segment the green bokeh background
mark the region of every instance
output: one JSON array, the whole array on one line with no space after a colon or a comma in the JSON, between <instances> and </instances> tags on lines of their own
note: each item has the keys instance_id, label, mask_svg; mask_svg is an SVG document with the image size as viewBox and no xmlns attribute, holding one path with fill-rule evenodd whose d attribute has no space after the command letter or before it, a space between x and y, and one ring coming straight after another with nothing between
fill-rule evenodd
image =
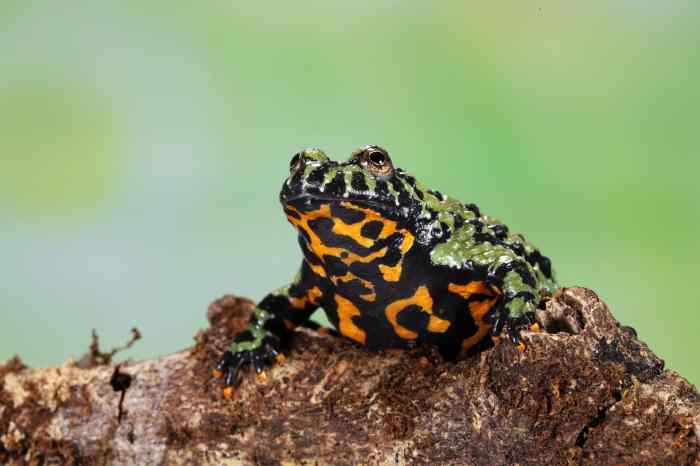
<instances>
[{"instance_id":1,"label":"green bokeh background","mask_svg":"<svg viewBox=\"0 0 700 466\"><path fill-rule=\"evenodd\" d=\"M145 337L127 356L144 357L171 352L188 345L197 329L204 326L206 304L223 293L232 292L258 299L293 276L301 257L276 199L292 153L315 145L342 159L355 147L373 142L387 147L396 163L436 189L473 203L522 232L552 258L562 284L591 286L607 301L620 321L633 327L670 366L697 384L700 380L697 343L700 332L698 277L700 218L698 176L700 169L700 5L697 1L481 2L376 1L242 4L216 1L184 7L168 2L42 2L2 0L0 12L0 361L18 353L31 365L55 364L88 348L90 330L96 327L107 347L127 340L131 326L139 326Z\"/></svg>"}]
</instances>

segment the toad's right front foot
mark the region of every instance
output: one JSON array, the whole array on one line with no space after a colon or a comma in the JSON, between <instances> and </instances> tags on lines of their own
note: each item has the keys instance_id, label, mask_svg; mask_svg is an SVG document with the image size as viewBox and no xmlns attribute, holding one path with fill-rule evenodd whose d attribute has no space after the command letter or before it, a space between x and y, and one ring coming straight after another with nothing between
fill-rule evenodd
<instances>
[{"instance_id":1,"label":"toad's right front foot","mask_svg":"<svg viewBox=\"0 0 700 466\"><path fill-rule=\"evenodd\" d=\"M258 341L250 339L249 332L242 332L234 341L229 350L225 352L213 372L214 377L219 378L223 378L225 386L223 393L225 398L231 398L234 394L234 388L237 384L241 367L249 362L255 370L259 377L264 377L263 369L275 362L283 362L284 356L276 350L277 338L273 335L269 333Z\"/></svg>"}]
</instances>

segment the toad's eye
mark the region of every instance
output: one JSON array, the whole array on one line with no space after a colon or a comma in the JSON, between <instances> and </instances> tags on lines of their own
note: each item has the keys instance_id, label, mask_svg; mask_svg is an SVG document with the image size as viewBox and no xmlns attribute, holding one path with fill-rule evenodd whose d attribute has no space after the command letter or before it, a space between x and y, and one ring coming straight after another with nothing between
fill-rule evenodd
<instances>
[{"instance_id":1,"label":"toad's eye","mask_svg":"<svg viewBox=\"0 0 700 466\"><path fill-rule=\"evenodd\" d=\"M379 151L373 151L368 154L369 161L374 165L379 168L384 167L387 162L387 158L385 154Z\"/></svg>"},{"instance_id":2,"label":"toad's eye","mask_svg":"<svg viewBox=\"0 0 700 466\"><path fill-rule=\"evenodd\" d=\"M391 160L387 152L383 149L377 146L368 146L365 150L362 158L363 166L376 176L385 177L391 174L393 168Z\"/></svg>"},{"instance_id":3,"label":"toad's eye","mask_svg":"<svg viewBox=\"0 0 700 466\"><path fill-rule=\"evenodd\" d=\"M301 153L296 153L293 157L290 162L290 172L293 173L298 169L302 158Z\"/></svg>"}]
</instances>

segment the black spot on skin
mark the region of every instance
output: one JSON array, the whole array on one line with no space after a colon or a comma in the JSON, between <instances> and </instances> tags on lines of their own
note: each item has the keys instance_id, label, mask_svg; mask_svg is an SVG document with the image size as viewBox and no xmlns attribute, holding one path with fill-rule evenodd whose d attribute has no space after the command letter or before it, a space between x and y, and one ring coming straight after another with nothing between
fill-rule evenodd
<instances>
[{"instance_id":1,"label":"black spot on skin","mask_svg":"<svg viewBox=\"0 0 700 466\"><path fill-rule=\"evenodd\" d=\"M475 239L478 243L482 241L476 236L480 235L484 228L484 224L481 220L477 218L478 219L472 219L466 222L469 224L473 226L474 226L475 232Z\"/></svg>"},{"instance_id":2,"label":"black spot on skin","mask_svg":"<svg viewBox=\"0 0 700 466\"><path fill-rule=\"evenodd\" d=\"M325 268L331 275L340 276L347 274L348 270L348 266L339 258L334 256L324 255Z\"/></svg>"},{"instance_id":3,"label":"black spot on skin","mask_svg":"<svg viewBox=\"0 0 700 466\"><path fill-rule=\"evenodd\" d=\"M392 178L389 182L394 190L398 195L399 204L402 206L409 206L411 203L411 198L404 185L396 178Z\"/></svg>"},{"instance_id":4,"label":"black spot on skin","mask_svg":"<svg viewBox=\"0 0 700 466\"><path fill-rule=\"evenodd\" d=\"M457 230L461 228L464 224L464 220L462 216L458 215L454 216L454 224L455 230Z\"/></svg>"},{"instance_id":5,"label":"black spot on skin","mask_svg":"<svg viewBox=\"0 0 700 466\"><path fill-rule=\"evenodd\" d=\"M366 192L370 190L366 182L365 175L359 172L355 172L352 177L351 181L351 185L352 189L358 192Z\"/></svg>"},{"instance_id":6,"label":"black spot on skin","mask_svg":"<svg viewBox=\"0 0 700 466\"><path fill-rule=\"evenodd\" d=\"M404 327L419 334L425 333L429 322L429 315L416 305L410 305L397 314L397 323L403 327Z\"/></svg>"},{"instance_id":7,"label":"black spot on skin","mask_svg":"<svg viewBox=\"0 0 700 466\"><path fill-rule=\"evenodd\" d=\"M304 296L303 287L298 283L293 283L289 286L288 294L292 297L302 298Z\"/></svg>"},{"instance_id":8,"label":"black spot on skin","mask_svg":"<svg viewBox=\"0 0 700 466\"><path fill-rule=\"evenodd\" d=\"M525 262L518 260L513 260L502 265L496 270L494 274L499 280L506 276L507 272L513 271L517 273L521 278L524 284L534 288L536 285L535 279Z\"/></svg>"},{"instance_id":9,"label":"black spot on skin","mask_svg":"<svg viewBox=\"0 0 700 466\"><path fill-rule=\"evenodd\" d=\"M339 282L337 289L339 293L345 296L356 296L367 295L373 293L373 290L369 288L361 281L356 279L345 282Z\"/></svg>"},{"instance_id":10,"label":"black spot on skin","mask_svg":"<svg viewBox=\"0 0 700 466\"><path fill-rule=\"evenodd\" d=\"M344 207L338 203L333 202L335 203L331 203L331 214L334 218L338 218L347 224L353 224L357 223L361 221L365 218L365 213L357 210Z\"/></svg>"},{"instance_id":11,"label":"black spot on skin","mask_svg":"<svg viewBox=\"0 0 700 466\"><path fill-rule=\"evenodd\" d=\"M551 263L550 259L542 255L539 250L535 250L532 254L529 255L528 260L533 266L537 265L542 272L546 277L551 278L551 274L552 272L551 267Z\"/></svg>"},{"instance_id":12,"label":"black spot on skin","mask_svg":"<svg viewBox=\"0 0 700 466\"><path fill-rule=\"evenodd\" d=\"M545 256L542 256L541 260L539 261L539 265L540 269L545 276L549 278L553 277L552 276L552 269L551 262L549 258Z\"/></svg>"},{"instance_id":13,"label":"black spot on skin","mask_svg":"<svg viewBox=\"0 0 700 466\"><path fill-rule=\"evenodd\" d=\"M373 283L377 283L377 266L378 266L377 262L367 263L355 262L349 265L349 272L353 274L358 277L362 278L369 281Z\"/></svg>"},{"instance_id":14,"label":"black spot on skin","mask_svg":"<svg viewBox=\"0 0 700 466\"><path fill-rule=\"evenodd\" d=\"M441 192L433 190L428 190L428 194L429 193L435 196L441 202L445 200L445 198L443 194Z\"/></svg>"},{"instance_id":15,"label":"black spot on skin","mask_svg":"<svg viewBox=\"0 0 700 466\"><path fill-rule=\"evenodd\" d=\"M491 225L491 229L496 237L500 239L502 239L506 238L509 230L507 226L501 224Z\"/></svg>"},{"instance_id":16,"label":"black spot on skin","mask_svg":"<svg viewBox=\"0 0 700 466\"><path fill-rule=\"evenodd\" d=\"M517 255L526 259L526 252L524 246L520 243L507 241L507 227L503 226L505 230L498 228L502 225L492 225L484 232L484 225L480 219L474 219L466 222L475 226L474 240L478 243L489 243L495 246L499 245L509 249Z\"/></svg>"},{"instance_id":17,"label":"black spot on skin","mask_svg":"<svg viewBox=\"0 0 700 466\"><path fill-rule=\"evenodd\" d=\"M349 258L349 253L347 251L343 251L340 253L340 257L343 259L347 259L348 256Z\"/></svg>"},{"instance_id":18,"label":"black spot on skin","mask_svg":"<svg viewBox=\"0 0 700 466\"><path fill-rule=\"evenodd\" d=\"M323 236L332 230L334 223L332 219L328 218L318 218L309 221L308 224L311 229L320 236L322 240L325 240Z\"/></svg>"},{"instance_id":19,"label":"black spot on skin","mask_svg":"<svg viewBox=\"0 0 700 466\"><path fill-rule=\"evenodd\" d=\"M552 261L550 261L548 257L543 256L539 251L535 251L540 255L539 259L537 263L540 267L540 269L544 275L544 276L548 278L552 278Z\"/></svg>"},{"instance_id":20,"label":"black spot on skin","mask_svg":"<svg viewBox=\"0 0 700 466\"><path fill-rule=\"evenodd\" d=\"M416 179L412 176L408 175L404 175L401 173L399 173L408 184L412 187L414 191L416 196L421 200L424 200L425 196L425 195L417 186Z\"/></svg>"},{"instance_id":21,"label":"black spot on skin","mask_svg":"<svg viewBox=\"0 0 700 466\"><path fill-rule=\"evenodd\" d=\"M385 198L390 197L390 194L387 183L385 180L377 180L375 191L378 193L376 194L382 198Z\"/></svg>"},{"instance_id":22,"label":"black spot on skin","mask_svg":"<svg viewBox=\"0 0 700 466\"><path fill-rule=\"evenodd\" d=\"M323 182L325 175L328 171L328 167L324 166L320 166L312 171L307 178L307 182L312 185L316 186L320 186Z\"/></svg>"},{"instance_id":23,"label":"black spot on skin","mask_svg":"<svg viewBox=\"0 0 700 466\"><path fill-rule=\"evenodd\" d=\"M480 210L476 204L471 203L467 203L463 205L467 210L471 211L476 217L480 217L482 215L481 214Z\"/></svg>"},{"instance_id":24,"label":"black spot on skin","mask_svg":"<svg viewBox=\"0 0 700 466\"><path fill-rule=\"evenodd\" d=\"M361 230L361 235L369 239L376 240L379 236L384 228L384 224L380 221L370 221L363 226Z\"/></svg>"},{"instance_id":25,"label":"black spot on skin","mask_svg":"<svg viewBox=\"0 0 700 466\"><path fill-rule=\"evenodd\" d=\"M523 245L519 243L513 243L506 246L510 248L510 249L518 255L520 256L524 256L525 254L525 250Z\"/></svg>"},{"instance_id":26,"label":"black spot on skin","mask_svg":"<svg viewBox=\"0 0 700 466\"><path fill-rule=\"evenodd\" d=\"M397 242L393 242L391 247L388 250L384 257L382 258L381 262L385 265L391 266L395 266L402 259L402 255Z\"/></svg>"},{"instance_id":27,"label":"black spot on skin","mask_svg":"<svg viewBox=\"0 0 700 466\"><path fill-rule=\"evenodd\" d=\"M325 188L325 194L329 196L336 197L341 197L346 191L346 187L344 175L342 171L338 171L337 173L330 183L327 184Z\"/></svg>"},{"instance_id":28,"label":"black spot on skin","mask_svg":"<svg viewBox=\"0 0 700 466\"><path fill-rule=\"evenodd\" d=\"M310 242L310 237L308 233L304 230L299 228L298 233L299 231L298 241L299 245L303 248L306 244Z\"/></svg>"}]
</instances>

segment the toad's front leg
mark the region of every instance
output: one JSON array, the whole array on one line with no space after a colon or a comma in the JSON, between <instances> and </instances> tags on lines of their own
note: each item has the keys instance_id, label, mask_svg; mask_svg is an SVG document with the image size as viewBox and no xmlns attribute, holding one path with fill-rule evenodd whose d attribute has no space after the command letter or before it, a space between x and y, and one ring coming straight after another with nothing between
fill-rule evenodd
<instances>
[{"instance_id":1,"label":"toad's front leg","mask_svg":"<svg viewBox=\"0 0 700 466\"><path fill-rule=\"evenodd\" d=\"M498 260L489 267L489 279L500 288L502 294L499 298L499 302L484 319L492 325L492 335L497 338L503 333L522 350L526 349L520 340L520 332L532 328L534 321L534 314L540 300L540 296L536 280L536 274L532 267L524 258L508 254L500 256Z\"/></svg>"},{"instance_id":2,"label":"toad's front leg","mask_svg":"<svg viewBox=\"0 0 700 466\"><path fill-rule=\"evenodd\" d=\"M293 283L266 296L253 311L246 329L237 335L229 348L223 355L213 372L215 377L224 379L224 396L228 398L232 397L239 378L240 369L247 364L252 365L258 375L262 376L264 368L276 361L281 362L284 357L279 351L281 341L290 337L295 327L299 325L315 326L308 319L317 308L322 293L314 274L305 262Z\"/></svg>"}]
</instances>

